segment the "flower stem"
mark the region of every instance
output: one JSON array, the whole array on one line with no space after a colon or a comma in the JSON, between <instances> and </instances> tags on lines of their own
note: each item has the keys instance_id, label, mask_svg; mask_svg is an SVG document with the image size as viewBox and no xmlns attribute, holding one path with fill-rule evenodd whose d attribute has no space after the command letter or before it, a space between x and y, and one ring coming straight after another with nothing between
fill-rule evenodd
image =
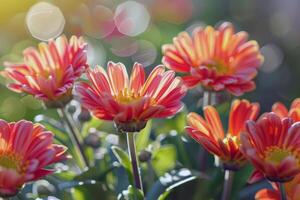
<instances>
[{"instance_id":1,"label":"flower stem","mask_svg":"<svg viewBox=\"0 0 300 200\"><path fill-rule=\"evenodd\" d=\"M212 105L213 101L213 96L212 92L208 91L205 90L203 94L203 101L202 108L206 107L204 106Z\"/></svg>"},{"instance_id":2,"label":"flower stem","mask_svg":"<svg viewBox=\"0 0 300 200\"><path fill-rule=\"evenodd\" d=\"M72 143L77 151L84 168L89 167L88 160L84 153L84 150L82 146L76 133L75 129L72 124L64 108L61 108L57 110L57 111L60 117L62 117L64 121L65 125L69 130L68 133Z\"/></svg>"},{"instance_id":3,"label":"flower stem","mask_svg":"<svg viewBox=\"0 0 300 200\"><path fill-rule=\"evenodd\" d=\"M136 150L134 138L134 133L130 132L128 132L126 133L127 137L127 141L128 149L130 157L132 167L134 178L136 188L137 188L143 191L143 189L140 172L139 173L139 168L136 154Z\"/></svg>"},{"instance_id":4,"label":"flower stem","mask_svg":"<svg viewBox=\"0 0 300 200\"><path fill-rule=\"evenodd\" d=\"M230 199L230 195L232 187L232 185L234 177L234 171L230 170L225 170L224 180L224 184L222 196L222 200L228 200Z\"/></svg>"},{"instance_id":5,"label":"flower stem","mask_svg":"<svg viewBox=\"0 0 300 200\"><path fill-rule=\"evenodd\" d=\"M281 200L286 200L287 199L285 190L284 185L283 183L279 182L278 181L280 192Z\"/></svg>"}]
</instances>

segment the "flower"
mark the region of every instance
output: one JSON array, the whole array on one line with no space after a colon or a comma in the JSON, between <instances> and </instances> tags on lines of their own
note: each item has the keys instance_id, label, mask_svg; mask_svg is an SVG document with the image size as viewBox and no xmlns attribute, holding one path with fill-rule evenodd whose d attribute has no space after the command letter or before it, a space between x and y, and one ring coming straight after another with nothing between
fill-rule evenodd
<instances>
[{"instance_id":1,"label":"flower","mask_svg":"<svg viewBox=\"0 0 300 200\"><path fill-rule=\"evenodd\" d=\"M163 46L163 63L169 68L177 72L184 73L183 80L188 87L193 87L200 84L207 89L217 91L226 90L232 94L238 96L255 88L255 84L253 80L257 73L257 68L263 63L263 57L260 53L258 44L255 40L247 41L248 34L243 31L236 33L231 23L225 22L215 29L210 26L196 28L191 37L187 32L183 32L173 39L173 44L168 44Z\"/></svg>"},{"instance_id":2,"label":"flower","mask_svg":"<svg viewBox=\"0 0 300 200\"><path fill-rule=\"evenodd\" d=\"M2 76L8 77L14 81L14 83L10 83L7 87L16 92L24 92L33 95L37 98L43 100L48 107L62 107L72 99L72 89L75 80L80 77L87 67L87 58L86 51L87 45L81 37L71 36L69 43L64 35L54 41L50 40L47 44L43 42L39 44L38 50L32 47L25 49L23 53L24 57L24 61L21 63L5 63L6 69L2 72Z\"/></svg>"},{"instance_id":3,"label":"flower","mask_svg":"<svg viewBox=\"0 0 300 200\"><path fill-rule=\"evenodd\" d=\"M284 188L286 192L287 198L287 200L300 200L300 195L299 197L300 191L300 175L298 174L294 179L288 182L284 183ZM255 199L258 200L281 200L280 195L280 190L278 184L274 183L272 183L273 190L269 189L263 189L257 192L255 196Z\"/></svg>"},{"instance_id":4,"label":"flower","mask_svg":"<svg viewBox=\"0 0 300 200\"><path fill-rule=\"evenodd\" d=\"M274 113L267 113L262 115L257 122L252 121L248 121L246 125L247 132L244 133L241 137L242 147L242 151L249 161L253 164L256 169L250 179L250 183L259 180L264 177L274 182L285 182L291 180L294 176L300 172L300 147L299 143L300 135L300 122L295 122L290 118L284 118L282 119Z\"/></svg>"},{"instance_id":5,"label":"flower","mask_svg":"<svg viewBox=\"0 0 300 200\"><path fill-rule=\"evenodd\" d=\"M274 112L281 118L287 117L291 117L294 121L300 121L300 98L298 98L294 100L291 105L290 110L289 110L280 102L275 103L272 107L272 112Z\"/></svg>"},{"instance_id":6,"label":"flower","mask_svg":"<svg viewBox=\"0 0 300 200\"><path fill-rule=\"evenodd\" d=\"M4 120L0 120L0 196L3 197L14 196L25 182L36 180L53 172L53 170L45 169L46 166L60 161L65 159L66 157L64 153L66 149L64 146L52 144L53 140L53 135L51 132L47 131L39 124L34 124L31 122L23 120L15 123L8 123Z\"/></svg>"},{"instance_id":7,"label":"flower","mask_svg":"<svg viewBox=\"0 0 300 200\"><path fill-rule=\"evenodd\" d=\"M235 100L232 104L230 112L229 121L229 126L227 135L224 134L224 130L218 113L214 107L210 106L206 106L204 109L204 113L205 119L195 113L190 113L187 117L188 125L189 125L186 129L189 135L204 147L208 151L213 154L219 157L222 160L224 169L236 170L240 168L246 161L246 159L243 155L240 150L240 136L241 132L245 130L245 122L250 119L255 120L259 112L259 104L255 103L251 103L246 100Z\"/></svg>"},{"instance_id":8,"label":"flower","mask_svg":"<svg viewBox=\"0 0 300 200\"><path fill-rule=\"evenodd\" d=\"M84 107L91 111L97 118L105 120L113 120L120 130L130 132L138 131L145 127L147 121L151 118L163 118L171 116L177 113L182 107L181 99L185 94L186 89L183 85L181 78L175 76L175 72L171 71L172 70L166 71L162 65L156 66L145 81L145 73L142 65L138 63L134 64L130 79L128 76L125 66L121 63L117 63L109 62L107 68L107 72L101 66L96 66L95 69L89 69L87 73L90 84L82 82L75 88L78 94Z\"/></svg>"}]
</instances>

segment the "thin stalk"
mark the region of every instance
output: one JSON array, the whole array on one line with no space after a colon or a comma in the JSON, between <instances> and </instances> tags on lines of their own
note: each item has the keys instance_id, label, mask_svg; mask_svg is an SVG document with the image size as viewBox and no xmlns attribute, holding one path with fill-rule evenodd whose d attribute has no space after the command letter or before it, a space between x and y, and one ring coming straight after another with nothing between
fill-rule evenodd
<instances>
[{"instance_id":1,"label":"thin stalk","mask_svg":"<svg viewBox=\"0 0 300 200\"><path fill-rule=\"evenodd\" d=\"M281 200L287 200L286 194L284 186L284 184L280 182L278 182L280 191Z\"/></svg>"},{"instance_id":2,"label":"thin stalk","mask_svg":"<svg viewBox=\"0 0 300 200\"><path fill-rule=\"evenodd\" d=\"M202 105L202 109L205 109L203 108L209 105L212 105L213 101L213 93L209 91L205 90L203 94ZM199 156L200 158L199 157L200 163L200 171L205 171L206 169L206 161L208 156L208 152L204 149L203 150L200 154Z\"/></svg>"},{"instance_id":3,"label":"thin stalk","mask_svg":"<svg viewBox=\"0 0 300 200\"><path fill-rule=\"evenodd\" d=\"M135 187L143 191L143 189L141 177L139 170L138 159L137 161L136 150L134 137L134 133L128 132L126 133L127 139L128 150L129 152L130 158L133 172L135 184Z\"/></svg>"},{"instance_id":4,"label":"thin stalk","mask_svg":"<svg viewBox=\"0 0 300 200\"><path fill-rule=\"evenodd\" d=\"M224 184L222 196L222 200L229 200L230 198L230 197L232 186L233 181L234 177L234 171L229 170L225 170L224 180Z\"/></svg>"},{"instance_id":5,"label":"thin stalk","mask_svg":"<svg viewBox=\"0 0 300 200\"><path fill-rule=\"evenodd\" d=\"M63 119L65 126L69 129L68 133L72 143L73 144L75 148L78 153L79 157L83 164L83 166L84 168L89 167L88 160L84 153L84 150L80 142L80 141L77 136L75 129L72 124L64 108L61 108L57 110L58 113Z\"/></svg>"}]
</instances>

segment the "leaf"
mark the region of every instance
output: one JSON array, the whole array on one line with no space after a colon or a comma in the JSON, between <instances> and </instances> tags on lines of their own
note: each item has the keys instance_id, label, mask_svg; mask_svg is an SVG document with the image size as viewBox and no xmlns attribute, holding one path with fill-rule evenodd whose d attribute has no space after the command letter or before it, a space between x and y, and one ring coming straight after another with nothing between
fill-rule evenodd
<instances>
[{"instance_id":1,"label":"leaf","mask_svg":"<svg viewBox=\"0 0 300 200\"><path fill-rule=\"evenodd\" d=\"M146 126L141 132L137 134L136 139L136 146L137 152L139 152L143 149L147 147L151 131L152 125L152 121L148 121Z\"/></svg>"},{"instance_id":2,"label":"leaf","mask_svg":"<svg viewBox=\"0 0 300 200\"><path fill-rule=\"evenodd\" d=\"M112 151L118 160L120 164L124 167L127 173L130 184L132 184L133 186L134 181L133 176L131 164L131 162L127 153L120 148L116 146L113 146L111 147Z\"/></svg>"},{"instance_id":3,"label":"leaf","mask_svg":"<svg viewBox=\"0 0 300 200\"><path fill-rule=\"evenodd\" d=\"M129 185L127 190L122 191L122 193L118 195L118 200L144 200L144 196L142 191L136 188L131 185Z\"/></svg>"},{"instance_id":4,"label":"leaf","mask_svg":"<svg viewBox=\"0 0 300 200\"><path fill-rule=\"evenodd\" d=\"M164 176L161 176L158 181L156 181L147 194L146 199L149 200L157 200L157 199L161 200L165 200L169 193L174 189L184 184L194 180L198 178L199 177L206 177L201 175L201 174L190 170L186 168L184 168L177 170L173 170L164 174Z\"/></svg>"},{"instance_id":5,"label":"leaf","mask_svg":"<svg viewBox=\"0 0 300 200\"><path fill-rule=\"evenodd\" d=\"M86 185L79 185L74 187L73 194L73 199L80 200L97 200L101 199L110 200L115 200L115 198L113 192L108 190L104 185L99 183L94 183L96 184Z\"/></svg>"},{"instance_id":6,"label":"leaf","mask_svg":"<svg viewBox=\"0 0 300 200\"><path fill-rule=\"evenodd\" d=\"M166 172L174 168L176 164L177 157L176 153L176 149L174 145L165 145L163 146L162 146L158 149L154 150L152 158L152 164L155 171L158 176L160 176L164 174Z\"/></svg>"},{"instance_id":7,"label":"leaf","mask_svg":"<svg viewBox=\"0 0 300 200\"><path fill-rule=\"evenodd\" d=\"M113 165L105 169L102 169L98 166L92 167L88 169L88 170L79 175L75 177L74 176L74 180L81 181L87 180L91 180L104 181L103 179L104 179L106 175L116 168L120 167L120 166L116 161Z\"/></svg>"}]
</instances>

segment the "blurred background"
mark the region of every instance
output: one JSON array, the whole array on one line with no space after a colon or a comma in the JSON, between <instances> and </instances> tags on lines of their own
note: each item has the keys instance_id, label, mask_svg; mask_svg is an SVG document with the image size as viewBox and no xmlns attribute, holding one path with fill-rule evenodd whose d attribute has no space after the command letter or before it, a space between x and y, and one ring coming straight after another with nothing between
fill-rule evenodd
<instances>
[{"instance_id":1,"label":"blurred background","mask_svg":"<svg viewBox=\"0 0 300 200\"><path fill-rule=\"evenodd\" d=\"M182 31L186 30L190 32L198 25L216 25L223 21L228 21L233 23L237 30L243 30L249 33L251 39L257 40L260 45L265 61L256 78L257 89L243 97L251 100L260 102L262 111L269 111L274 102L281 101L288 104L300 94L299 86L300 82L300 14L298 10L300 6L300 0L268 0L264 1L256 0L141 0L134 1L104 0L58 0L46 1L28 0L24 1L16 0L0 0L0 69L3 69L3 61L10 61L17 62L22 60L22 52L26 47L35 46L41 41L46 41L59 35L64 34L68 36L75 35L82 35L89 44L88 49L88 61L91 67L98 65L106 66L107 61L122 62L130 68L134 62L141 62L149 71L162 61L161 45L172 42L172 38ZM197 170L207 171L198 161L199 145L183 136L178 137L174 131L174 123L181 128L178 132L183 132L185 117L186 113L180 115L172 121L168 121L158 126L154 126L156 134L168 132L168 137L159 139L163 143L174 143L177 148L163 153L168 155L177 149L177 157L173 157L175 162L177 158L181 164L188 163L187 167ZM7 90L5 78L0 77L0 118L12 121L23 119L33 120L35 116L44 112L41 103L31 96L17 94ZM195 184L188 184L172 194L170 199L211 199L217 193L221 191L223 176L221 171L210 171L213 164L213 158L206 167L215 181L207 183L199 181ZM240 179L235 180L234 196L238 199L252 199L255 192L259 187L266 186L266 182L257 187L246 187L245 182L251 171L251 167L247 167L236 176ZM198 98L201 102L202 93L197 90L192 90L184 100L189 106L188 111L199 109ZM178 149L177 138L183 139L186 143ZM222 111L228 111L229 103L224 106L222 104L218 109ZM158 168L162 168L158 161L164 161L164 157L156 161ZM190 197L186 197L188 190ZM159 173L163 174L166 170Z\"/></svg>"},{"instance_id":2,"label":"blurred background","mask_svg":"<svg viewBox=\"0 0 300 200\"><path fill-rule=\"evenodd\" d=\"M0 67L6 61L20 61L23 49L29 46L34 46L39 42L61 34L70 35L83 35L89 43L89 63L92 68L95 64L104 65L110 60L123 62L130 67L135 61L140 62L146 67L151 68L161 62L161 45L171 42L173 37L183 30L191 31L195 26L208 24L213 26L221 21L228 21L233 22L237 30L246 30L250 35L251 39L257 40L265 57L265 63L261 68L257 78L257 89L246 96L251 99L260 102L264 111L269 110L273 102L279 100L287 103L299 95L300 58L300 25L298 8L300 7L300 2L296 0L283 1L279 0L256 1L252 0L143 0L136 1L100 0L63 0L44 1L28 0L24 1L14 0L0 0L1 4L0 11ZM0 96L0 117L9 120L17 120L23 118L32 119L34 115L40 112L41 104L29 96L22 97L9 91L5 87L5 80L1 77Z\"/></svg>"}]
</instances>

